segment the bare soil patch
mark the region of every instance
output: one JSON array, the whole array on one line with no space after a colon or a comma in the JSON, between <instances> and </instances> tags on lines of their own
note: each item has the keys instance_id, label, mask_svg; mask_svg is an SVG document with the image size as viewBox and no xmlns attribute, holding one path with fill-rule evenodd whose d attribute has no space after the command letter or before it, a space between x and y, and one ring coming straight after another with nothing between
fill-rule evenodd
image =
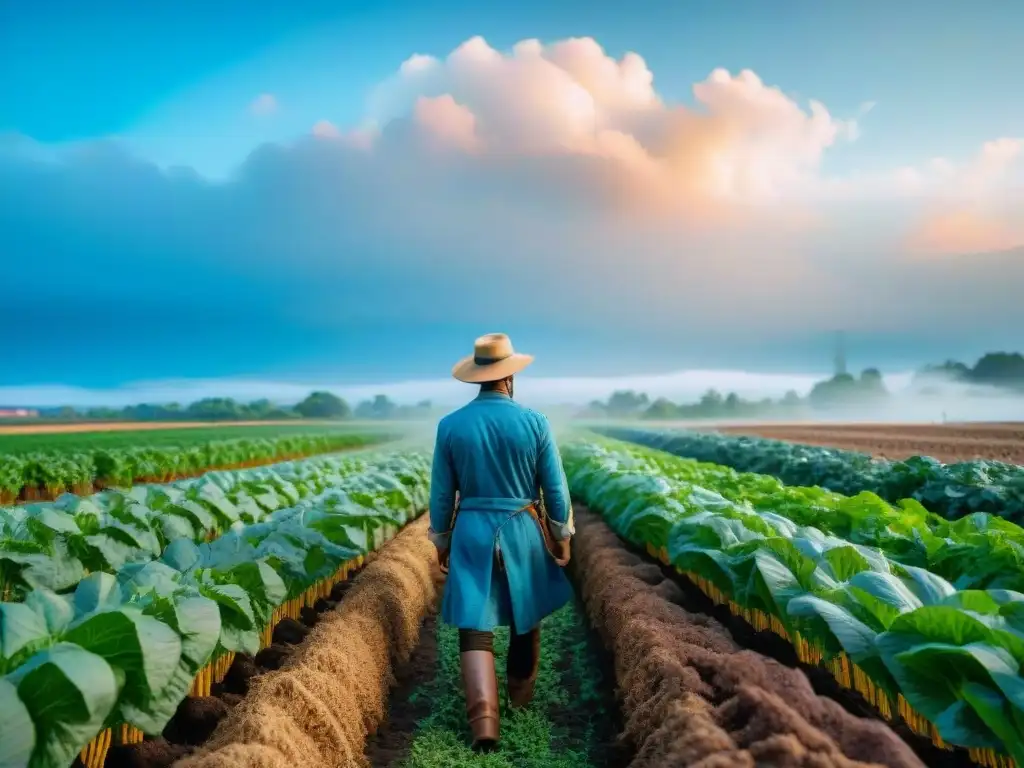
<instances>
[{"instance_id":1,"label":"bare soil patch","mask_svg":"<svg viewBox=\"0 0 1024 768\"><path fill-rule=\"evenodd\" d=\"M859 451L875 456L893 459L903 459L916 455L932 456L946 463L979 459L991 459L1024 465L1024 427L1012 424L946 425L849 425L823 424L794 426L764 425L721 427L716 430L728 434L751 435L794 442Z\"/></svg>"}]
</instances>

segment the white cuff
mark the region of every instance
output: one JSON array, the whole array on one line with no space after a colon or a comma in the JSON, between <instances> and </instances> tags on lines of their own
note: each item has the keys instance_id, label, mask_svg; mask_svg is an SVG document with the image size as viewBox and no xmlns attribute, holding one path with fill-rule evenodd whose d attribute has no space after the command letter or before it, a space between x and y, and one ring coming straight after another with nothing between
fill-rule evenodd
<instances>
[{"instance_id":1,"label":"white cuff","mask_svg":"<svg viewBox=\"0 0 1024 768\"><path fill-rule=\"evenodd\" d=\"M575 534L573 516L570 514L568 521L564 523L560 523L548 517L548 526L550 531L556 540L560 541L568 539Z\"/></svg>"}]
</instances>

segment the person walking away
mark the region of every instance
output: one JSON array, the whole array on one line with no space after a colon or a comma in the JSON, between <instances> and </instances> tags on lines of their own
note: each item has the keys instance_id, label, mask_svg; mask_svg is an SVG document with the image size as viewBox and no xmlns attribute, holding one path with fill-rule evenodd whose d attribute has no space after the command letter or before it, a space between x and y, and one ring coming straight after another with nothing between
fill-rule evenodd
<instances>
[{"instance_id":1,"label":"person walking away","mask_svg":"<svg viewBox=\"0 0 1024 768\"><path fill-rule=\"evenodd\" d=\"M442 621L459 629L461 669L474 750L494 750L499 740L499 697L493 646L493 631L496 626L510 627L510 645L506 662L508 703L512 708L525 707L531 701L539 664L541 620L570 601L573 591L563 569L570 559L570 541L574 528L571 504L561 459L547 417L513 401L513 377L533 361L533 356L516 353L507 334L489 334L476 339L474 354L459 361L451 371L456 380L481 385L477 398L443 418L438 424L432 469L429 536L437 548L442 570L448 573L442 604Z\"/></svg>"}]
</instances>

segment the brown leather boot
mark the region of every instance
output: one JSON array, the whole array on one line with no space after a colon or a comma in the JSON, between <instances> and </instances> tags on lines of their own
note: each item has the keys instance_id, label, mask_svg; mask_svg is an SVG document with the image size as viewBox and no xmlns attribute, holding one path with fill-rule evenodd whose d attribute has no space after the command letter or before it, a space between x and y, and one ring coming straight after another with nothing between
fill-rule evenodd
<instances>
[{"instance_id":1,"label":"brown leather boot","mask_svg":"<svg viewBox=\"0 0 1024 768\"><path fill-rule=\"evenodd\" d=\"M473 737L473 749L481 751L491 751L496 747L499 737L499 699L494 657L493 652L473 650L461 653L461 665L466 701L468 719Z\"/></svg>"},{"instance_id":2,"label":"brown leather boot","mask_svg":"<svg viewBox=\"0 0 1024 768\"><path fill-rule=\"evenodd\" d=\"M540 649L540 632L538 627L524 636L514 636L509 652L507 663L507 688L509 704L512 708L522 708L527 706L532 700L539 667ZM520 671L525 667L529 668L529 674L524 678L515 677L513 670Z\"/></svg>"}]
</instances>

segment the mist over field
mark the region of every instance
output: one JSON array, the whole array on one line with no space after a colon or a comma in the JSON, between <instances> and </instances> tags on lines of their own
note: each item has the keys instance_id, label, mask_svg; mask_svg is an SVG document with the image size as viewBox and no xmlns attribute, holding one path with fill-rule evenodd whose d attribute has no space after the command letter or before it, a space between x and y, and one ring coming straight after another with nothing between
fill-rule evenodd
<instances>
[{"instance_id":1,"label":"mist over field","mask_svg":"<svg viewBox=\"0 0 1024 768\"><path fill-rule=\"evenodd\" d=\"M400 405L411 405L428 400L440 410L453 409L475 396L476 388L451 379L439 378L347 386L324 381L286 382L243 379L221 379L141 382L110 389L92 389L55 385L23 387L0 386L0 403L45 407L117 407L139 403L164 404L173 402L186 403L209 397L233 398L242 402L265 398L284 405L296 404L314 390L328 390L354 404L383 394ZM566 418L596 400L605 400L616 391L629 390L646 394L651 401L664 398L678 404L696 402L712 388L723 394L734 392L744 400L779 399L791 390L804 398L816 383L828 377L823 373L764 373L736 370L694 370L652 375L630 374L607 377L533 377L529 369L516 378L516 400ZM817 410L806 406L787 414L730 419L699 419L721 425L773 421L901 422L982 421L1024 421L1024 394L982 385L965 384L946 377L932 376L925 382L915 381L912 373L900 372L883 376L888 396L868 404L853 404Z\"/></svg>"}]
</instances>

